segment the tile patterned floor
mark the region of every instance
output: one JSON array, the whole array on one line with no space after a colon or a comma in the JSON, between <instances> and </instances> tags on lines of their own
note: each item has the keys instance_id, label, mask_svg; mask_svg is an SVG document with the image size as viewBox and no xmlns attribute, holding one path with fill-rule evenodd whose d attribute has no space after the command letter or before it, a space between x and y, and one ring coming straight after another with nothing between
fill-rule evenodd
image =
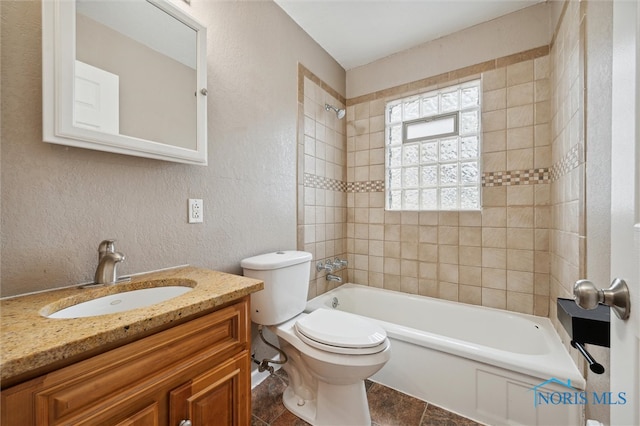
<instances>
[{"instance_id":1,"label":"tile patterned floor","mask_svg":"<svg viewBox=\"0 0 640 426\"><path fill-rule=\"evenodd\" d=\"M367 393L372 421L372 426L475 426L480 424L473 421L457 415L425 402L379 384L367 381ZM291 414L284 406L282 402L282 394L288 383L288 379L284 370L279 370L274 374L266 379L252 390L252 426L307 426L308 423Z\"/></svg>"}]
</instances>

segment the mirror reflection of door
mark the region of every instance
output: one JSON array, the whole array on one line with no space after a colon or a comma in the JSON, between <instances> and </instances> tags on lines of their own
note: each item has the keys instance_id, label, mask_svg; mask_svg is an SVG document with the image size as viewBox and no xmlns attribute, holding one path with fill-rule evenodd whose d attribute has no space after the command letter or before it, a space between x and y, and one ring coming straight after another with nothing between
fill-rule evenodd
<instances>
[{"instance_id":1,"label":"mirror reflection of door","mask_svg":"<svg viewBox=\"0 0 640 426\"><path fill-rule=\"evenodd\" d=\"M119 76L76 60L75 65L74 117L74 126L107 133L119 134Z\"/></svg>"},{"instance_id":2,"label":"mirror reflection of door","mask_svg":"<svg viewBox=\"0 0 640 426\"><path fill-rule=\"evenodd\" d=\"M110 116L117 115L116 128L111 123L104 131L196 150L196 34L194 30L147 1L78 0L76 7L76 105L79 97L87 95L78 88L78 69L85 70L84 63L117 78L117 90L110 83L107 95L111 99L116 98L116 111L102 111L96 115ZM96 100L102 109L113 108L113 101L100 97ZM74 113L76 123L86 112L76 108Z\"/></svg>"}]
</instances>

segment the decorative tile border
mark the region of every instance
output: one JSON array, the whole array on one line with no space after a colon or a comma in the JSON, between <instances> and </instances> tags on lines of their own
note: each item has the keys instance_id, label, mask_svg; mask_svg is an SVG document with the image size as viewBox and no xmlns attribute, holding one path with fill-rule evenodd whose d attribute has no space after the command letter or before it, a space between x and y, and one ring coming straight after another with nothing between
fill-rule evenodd
<instances>
[{"instance_id":1,"label":"decorative tile border","mask_svg":"<svg viewBox=\"0 0 640 426\"><path fill-rule=\"evenodd\" d=\"M350 182L345 182L334 179L319 176L307 173L304 174L304 187L328 190L351 193L374 192L383 192L385 187L385 182L380 180L372 181Z\"/></svg>"},{"instance_id":2,"label":"decorative tile border","mask_svg":"<svg viewBox=\"0 0 640 426\"><path fill-rule=\"evenodd\" d=\"M521 185L547 184L551 182L551 176L549 168L540 168L536 169L511 171L489 172L482 174L482 187L512 186ZM304 178L304 186L306 187L336 191L351 193L378 192L384 192L385 188L385 182L381 180L353 182L344 182L334 179L327 178L305 173Z\"/></svg>"},{"instance_id":3,"label":"decorative tile border","mask_svg":"<svg viewBox=\"0 0 640 426\"><path fill-rule=\"evenodd\" d=\"M334 179L319 176L307 173L304 173L304 186L312 188L329 190L343 192L347 192L347 183Z\"/></svg>"},{"instance_id":4,"label":"decorative tile border","mask_svg":"<svg viewBox=\"0 0 640 426\"><path fill-rule=\"evenodd\" d=\"M553 165L550 169L550 175L551 181L556 181L561 177L565 175L575 168L579 166L584 160L584 156L583 149L581 144L575 144L565 155L562 159Z\"/></svg>"},{"instance_id":5,"label":"decorative tile border","mask_svg":"<svg viewBox=\"0 0 640 426\"><path fill-rule=\"evenodd\" d=\"M504 171L483 173L482 178L482 187L508 186L519 185L523 185L542 184L550 182L550 173L548 168L540 168L536 169L511 171Z\"/></svg>"},{"instance_id":6,"label":"decorative tile border","mask_svg":"<svg viewBox=\"0 0 640 426\"><path fill-rule=\"evenodd\" d=\"M347 185L347 192L384 192L385 182L381 180L376 180L374 181L348 182Z\"/></svg>"},{"instance_id":7,"label":"decorative tile border","mask_svg":"<svg viewBox=\"0 0 640 426\"><path fill-rule=\"evenodd\" d=\"M483 173L481 179L482 187L512 186L519 185L547 184L556 181L584 162L584 152L581 144L575 144L561 160L549 168L541 168L524 170L489 172ZM304 178L304 186L313 188L352 193L375 192L383 192L385 188L385 182L381 180L353 182L345 182L338 180L305 173Z\"/></svg>"}]
</instances>

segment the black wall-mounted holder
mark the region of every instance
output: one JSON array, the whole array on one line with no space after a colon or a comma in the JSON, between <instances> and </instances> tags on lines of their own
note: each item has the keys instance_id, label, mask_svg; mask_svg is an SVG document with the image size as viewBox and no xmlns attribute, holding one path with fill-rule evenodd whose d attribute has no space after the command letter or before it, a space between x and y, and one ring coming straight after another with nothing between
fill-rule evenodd
<instances>
[{"instance_id":1,"label":"black wall-mounted holder","mask_svg":"<svg viewBox=\"0 0 640 426\"><path fill-rule=\"evenodd\" d=\"M579 351L583 356L586 360L588 364L591 371L597 374L604 374L605 370L604 366L596 361L590 353L586 349L582 344L575 341L571 339L571 345Z\"/></svg>"},{"instance_id":2,"label":"black wall-mounted holder","mask_svg":"<svg viewBox=\"0 0 640 426\"><path fill-rule=\"evenodd\" d=\"M602 374L605 370L603 366L597 362L584 347L585 344L592 344L605 347L610 347L610 309L607 305L599 304L596 309L588 310L580 308L573 299L557 298L557 315L558 319L572 339L571 344L576 349L584 356L588 363L591 371L597 374Z\"/></svg>"}]
</instances>

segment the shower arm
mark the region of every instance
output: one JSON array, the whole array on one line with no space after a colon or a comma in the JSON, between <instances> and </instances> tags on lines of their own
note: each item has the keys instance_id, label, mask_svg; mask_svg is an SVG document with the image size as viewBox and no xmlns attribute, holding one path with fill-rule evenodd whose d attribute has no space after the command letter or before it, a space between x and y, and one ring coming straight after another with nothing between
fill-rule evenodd
<instances>
[{"instance_id":1,"label":"shower arm","mask_svg":"<svg viewBox=\"0 0 640 426\"><path fill-rule=\"evenodd\" d=\"M346 110L344 109L340 109L334 106L329 104L325 104L325 110L328 111L332 110L335 111L337 119L343 119L346 114Z\"/></svg>"}]
</instances>

